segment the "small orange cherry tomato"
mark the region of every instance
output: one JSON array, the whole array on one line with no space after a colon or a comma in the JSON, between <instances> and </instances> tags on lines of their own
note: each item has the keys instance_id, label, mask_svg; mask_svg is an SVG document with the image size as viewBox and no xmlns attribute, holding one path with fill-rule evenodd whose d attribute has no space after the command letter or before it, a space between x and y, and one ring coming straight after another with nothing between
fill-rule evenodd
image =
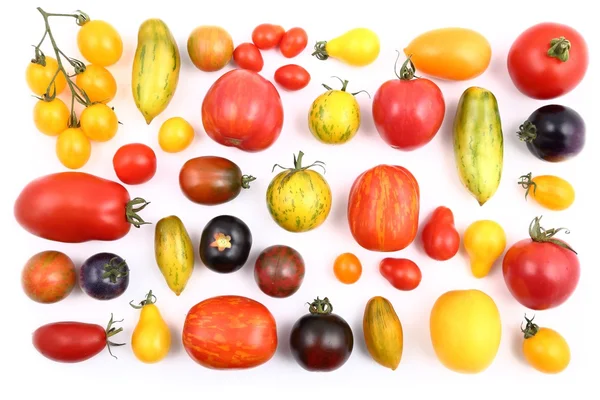
<instances>
[{"instance_id":1,"label":"small orange cherry tomato","mask_svg":"<svg viewBox=\"0 0 600 400\"><path fill-rule=\"evenodd\" d=\"M334 263L333 269L336 277L339 281L345 284L352 284L358 281L362 273L362 266L359 259L355 255L351 253L343 253L337 257Z\"/></svg>"}]
</instances>

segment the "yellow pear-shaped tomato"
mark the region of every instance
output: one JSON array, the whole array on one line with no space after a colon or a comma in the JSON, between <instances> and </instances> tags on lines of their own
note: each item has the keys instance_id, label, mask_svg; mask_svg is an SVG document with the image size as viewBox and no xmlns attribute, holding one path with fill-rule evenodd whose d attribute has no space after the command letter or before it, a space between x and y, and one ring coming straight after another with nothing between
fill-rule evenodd
<instances>
[{"instance_id":1,"label":"yellow pear-shaped tomato","mask_svg":"<svg viewBox=\"0 0 600 400\"><path fill-rule=\"evenodd\" d=\"M497 222L489 220L480 220L472 223L465 231L463 241L466 251L470 259L470 264L472 273L475 277L480 278L487 276L497 259L501 256L505 249L506 245L506 235L502 227Z\"/></svg>"},{"instance_id":2,"label":"yellow pear-shaped tomato","mask_svg":"<svg viewBox=\"0 0 600 400\"><path fill-rule=\"evenodd\" d=\"M541 327L533 323L533 319L525 318L527 322L526 328L522 330L524 334L523 348L522 348L524 356L528 363L537 370L544 373L551 374L559 373L566 369L570 363L571 356L570 352L570 348L567 342L561 334L551 328Z\"/></svg>"},{"instance_id":3,"label":"yellow pear-shaped tomato","mask_svg":"<svg viewBox=\"0 0 600 400\"><path fill-rule=\"evenodd\" d=\"M532 178L532 173L520 177L519 183L526 191L525 197L530 196L536 200L540 205L550 210L559 211L567 209L573 204L575 197L575 191L572 185L567 181L557 176L549 175L541 175Z\"/></svg>"},{"instance_id":4,"label":"yellow pear-shaped tomato","mask_svg":"<svg viewBox=\"0 0 600 400\"><path fill-rule=\"evenodd\" d=\"M133 332L131 344L135 356L141 361L145 363L155 363L160 361L166 357L170 349L171 343L171 334L168 326L162 317L158 307L154 304L156 299L151 290L147 295L145 300L140 302L139 306L131 304L134 308L141 309L139 320Z\"/></svg>"},{"instance_id":5,"label":"yellow pear-shaped tomato","mask_svg":"<svg viewBox=\"0 0 600 400\"><path fill-rule=\"evenodd\" d=\"M315 51L311 54L321 60L325 60L330 57L335 58L348 64L354 66L365 66L375 61L379 54L380 50L380 42L376 33L367 28L357 28L350 30L338 37L328 41L321 41L316 43Z\"/></svg>"}]
</instances>

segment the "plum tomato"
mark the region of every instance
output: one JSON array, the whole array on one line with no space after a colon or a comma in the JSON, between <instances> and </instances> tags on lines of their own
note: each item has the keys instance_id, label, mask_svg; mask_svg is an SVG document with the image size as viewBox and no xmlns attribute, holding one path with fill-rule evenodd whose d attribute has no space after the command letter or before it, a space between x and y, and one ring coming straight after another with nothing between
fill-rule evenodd
<instances>
[{"instance_id":1,"label":"plum tomato","mask_svg":"<svg viewBox=\"0 0 600 400\"><path fill-rule=\"evenodd\" d=\"M421 281L422 277L421 271L417 264L411 260L402 258L395 258L387 257L382 259L379 265L379 269L382 276L394 287L399 290L406 291L411 291L418 287Z\"/></svg>"},{"instance_id":2,"label":"plum tomato","mask_svg":"<svg viewBox=\"0 0 600 400\"><path fill-rule=\"evenodd\" d=\"M308 85L311 79L310 74L301 66L294 64L287 64L277 69L274 74L274 79L279 85L288 90L293 91L302 89Z\"/></svg>"},{"instance_id":3,"label":"plum tomato","mask_svg":"<svg viewBox=\"0 0 600 400\"><path fill-rule=\"evenodd\" d=\"M233 56L233 60L240 68L250 70L255 72L259 72L263 69L264 63L261 52L253 43L246 42L240 44L234 49Z\"/></svg>"},{"instance_id":4,"label":"plum tomato","mask_svg":"<svg viewBox=\"0 0 600 400\"><path fill-rule=\"evenodd\" d=\"M307 34L305 30L299 27L294 27L285 32L279 44L279 48L282 55L287 58L292 58L298 56L306 47L308 42L308 38Z\"/></svg>"},{"instance_id":5,"label":"plum tomato","mask_svg":"<svg viewBox=\"0 0 600 400\"><path fill-rule=\"evenodd\" d=\"M285 32L284 28L280 25L271 24L267 23L263 23L255 27L252 33L252 41L256 46L258 48L262 50L267 50L272 49L278 46Z\"/></svg>"}]
</instances>

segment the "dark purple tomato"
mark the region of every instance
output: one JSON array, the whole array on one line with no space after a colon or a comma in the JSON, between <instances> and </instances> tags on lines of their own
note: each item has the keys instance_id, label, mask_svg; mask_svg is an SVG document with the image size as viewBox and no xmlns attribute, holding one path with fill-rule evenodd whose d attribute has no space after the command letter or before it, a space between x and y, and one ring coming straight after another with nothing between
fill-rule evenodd
<instances>
[{"instance_id":1,"label":"dark purple tomato","mask_svg":"<svg viewBox=\"0 0 600 400\"><path fill-rule=\"evenodd\" d=\"M352 352L354 343L353 333L348 323L340 316L332 313L333 309L327 297L322 300L318 298L310 306L310 312L299 319L292 328L290 339L290 345L293 357L300 366L309 371L329 372L338 369L348 360Z\"/></svg>"},{"instance_id":2,"label":"dark purple tomato","mask_svg":"<svg viewBox=\"0 0 600 400\"><path fill-rule=\"evenodd\" d=\"M558 162L565 161L579 154L582 150L585 144L586 134L586 129L584 119L574 110L565 106L552 104L544 106L534 111L524 123L519 127L519 138L526 143L529 151L539 159L551 162Z\"/></svg>"},{"instance_id":3,"label":"dark purple tomato","mask_svg":"<svg viewBox=\"0 0 600 400\"><path fill-rule=\"evenodd\" d=\"M129 268L126 262L116 254L104 252L94 255L86 260L81 267L79 277L79 284L83 291L88 295L99 300L108 300L116 298L123 294L127 288L129 283Z\"/></svg>"},{"instance_id":4,"label":"dark purple tomato","mask_svg":"<svg viewBox=\"0 0 600 400\"><path fill-rule=\"evenodd\" d=\"M288 246L282 245L274 245L263 250L260 254L255 263L254 276L257 284L262 292L269 296L277 298L284 298L293 295L299 288L303 281L305 273L305 265L302 256L294 249Z\"/></svg>"},{"instance_id":5,"label":"dark purple tomato","mask_svg":"<svg viewBox=\"0 0 600 400\"><path fill-rule=\"evenodd\" d=\"M228 215L221 215L214 218L207 223L202 232L199 249L199 253L201 260L206 267L211 270L218 273L232 273L242 268L245 264L249 256L252 245L252 235L248 226L240 219L234 216Z\"/></svg>"}]
</instances>

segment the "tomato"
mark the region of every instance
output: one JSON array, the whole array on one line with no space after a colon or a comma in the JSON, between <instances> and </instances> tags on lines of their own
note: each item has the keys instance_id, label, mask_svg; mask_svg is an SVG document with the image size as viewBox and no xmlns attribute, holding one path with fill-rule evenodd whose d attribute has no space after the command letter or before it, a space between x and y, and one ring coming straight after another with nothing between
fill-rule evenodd
<instances>
[{"instance_id":1,"label":"tomato","mask_svg":"<svg viewBox=\"0 0 600 400\"><path fill-rule=\"evenodd\" d=\"M195 136L194 129L191 124L181 117L172 117L164 121L159 130L158 137L159 145L163 151L170 153L175 153L183 151L190 146Z\"/></svg>"},{"instance_id":2,"label":"tomato","mask_svg":"<svg viewBox=\"0 0 600 400\"><path fill-rule=\"evenodd\" d=\"M227 369L247 369L259 366L270 360L275 354L278 344L277 327L275 319L269 310L262 304L250 298L239 296L230 295L213 297L200 302L193 306L188 312L184 323L182 335L183 345L190 358L199 364L207 368L220 370Z\"/></svg>"},{"instance_id":3,"label":"tomato","mask_svg":"<svg viewBox=\"0 0 600 400\"><path fill-rule=\"evenodd\" d=\"M309 73L302 67L298 65L294 64L287 64L277 69L274 74L274 80L280 85L286 89L292 91L299 90L307 86L310 81L311 77Z\"/></svg>"},{"instance_id":4,"label":"tomato","mask_svg":"<svg viewBox=\"0 0 600 400\"><path fill-rule=\"evenodd\" d=\"M123 51L123 42L121 37L117 30L110 24L101 20L92 20L85 23L79 30L77 36L77 43L79 50L84 58L91 63L105 67L112 65L118 62L122 55Z\"/></svg>"},{"instance_id":5,"label":"tomato","mask_svg":"<svg viewBox=\"0 0 600 400\"><path fill-rule=\"evenodd\" d=\"M97 103L86 107L81 114L80 119L80 124L82 132L91 140L105 142L113 138L117 133L119 121L113 109L105 104Z\"/></svg>"},{"instance_id":6,"label":"tomato","mask_svg":"<svg viewBox=\"0 0 600 400\"><path fill-rule=\"evenodd\" d=\"M114 323L119 321L114 321L111 314L111 318L106 329L102 326L88 323L67 321L47 324L40 327L34 331L32 341L36 350L45 357L53 361L67 363L75 363L85 361L97 355L107 347L112 356L111 346L121 346L125 344L113 343L111 338L122 331L122 328L114 328Z\"/></svg>"},{"instance_id":7,"label":"tomato","mask_svg":"<svg viewBox=\"0 0 600 400\"><path fill-rule=\"evenodd\" d=\"M59 135L56 142L55 151L60 162L66 167L70 169L78 169L84 166L88 162L91 155L91 144L89 139L83 132L81 128L68 128Z\"/></svg>"},{"instance_id":8,"label":"tomato","mask_svg":"<svg viewBox=\"0 0 600 400\"><path fill-rule=\"evenodd\" d=\"M580 265L577 254L566 242L554 237L561 229L545 229L540 226L540 217L536 217L530 224L529 232L530 238L518 241L509 248L503 258L502 269L505 282L511 294L520 304L533 310L545 310L557 307L569 299L577 287L580 276Z\"/></svg>"},{"instance_id":9,"label":"tomato","mask_svg":"<svg viewBox=\"0 0 600 400\"><path fill-rule=\"evenodd\" d=\"M76 85L85 92L92 103L100 102L105 104L113 100L117 92L117 84L115 78L109 70L99 65L91 64L86 66L85 71L76 75Z\"/></svg>"},{"instance_id":10,"label":"tomato","mask_svg":"<svg viewBox=\"0 0 600 400\"><path fill-rule=\"evenodd\" d=\"M70 294L75 286L77 277L74 262L65 254L58 251L42 251L29 258L22 271L21 279L24 292L30 299L39 303L48 304L55 303L64 299Z\"/></svg>"},{"instance_id":11,"label":"tomato","mask_svg":"<svg viewBox=\"0 0 600 400\"><path fill-rule=\"evenodd\" d=\"M211 86L206 94L202 104L202 121L204 129L210 138L225 146L234 147L249 152L256 152L264 150L271 146L278 138L282 130L284 117L283 107L279 93L273 84L255 72L244 70L234 70L226 73L222 76Z\"/></svg>"},{"instance_id":12,"label":"tomato","mask_svg":"<svg viewBox=\"0 0 600 400\"><path fill-rule=\"evenodd\" d=\"M260 290L267 295L276 298L285 298L290 296L297 292L303 282L305 274L305 264L303 259L299 252L289 246L281 245L274 245L264 249L259 255L255 263L254 270L254 278Z\"/></svg>"},{"instance_id":13,"label":"tomato","mask_svg":"<svg viewBox=\"0 0 600 400\"><path fill-rule=\"evenodd\" d=\"M34 235L45 239L68 243L78 243L94 240L116 240L126 236L132 225L139 227L146 223L138 214L148 203L140 198L130 199L128 191L118 183L82 172L69 171L50 174L33 180L24 187L15 201L14 210L15 218L22 228Z\"/></svg>"},{"instance_id":14,"label":"tomato","mask_svg":"<svg viewBox=\"0 0 600 400\"><path fill-rule=\"evenodd\" d=\"M564 371L570 363L571 357L570 347L565 339L560 333L553 329L546 327L541 327L533 322L533 318L529 319L525 316L527 323L525 329L522 330L524 337L522 348L523 353L526 360L532 367L541 372L549 374L555 374Z\"/></svg>"},{"instance_id":15,"label":"tomato","mask_svg":"<svg viewBox=\"0 0 600 400\"><path fill-rule=\"evenodd\" d=\"M552 175L542 175L532 178L532 173L520 177L519 184L526 190L525 197L529 195L542 206L548 209L558 211L564 210L570 207L573 203L575 199L575 191L572 185L567 181L560 177Z\"/></svg>"},{"instance_id":16,"label":"tomato","mask_svg":"<svg viewBox=\"0 0 600 400\"><path fill-rule=\"evenodd\" d=\"M171 346L171 333L168 325L163 318L156 304L156 298L150 290L146 296L146 298L137 305L130 303L131 306L137 309L141 309L139 318L131 337L131 344L133 352L137 359L143 363L150 364L158 362L164 359L169 353Z\"/></svg>"},{"instance_id":17,"label":"tomato","mask_svg":"<svg viewBox=\"0 0 600 400\"><path fill-rule=\"evenodd\" d=\"M427 255L431 258L440 261L449 260L457 254L460 244L460 236L455 226L453 213L449 208L442 206L436 208L430 217L429 221L425 225L421 235L424 249Z\"/></svg>"},{"instance_id":18,"label":"tomato","mask_svg":"<svg viewBox=\"0 0 600 400\"><path fill-rule=\"evenodd\" d=\"M55 98L49 101L45 100L39 100L34 107L33 114L34 124L39 131L50 136L56 136L68 128L70 112L65 103L60 98Z\"/></svg>"},{"instance_id":19,"label":"tomato","mask_svg":"<svg viewBox=\"0 0 600 400\"><path fill-rule=\"evenodd\" d=\"M216 26L199 26L190 33L187 43L187 49L191 62L200 70L210 72L218 71L225 67L230 61L232 57L234 49L233 41L231 35L223 28Z\"/></svg>"},{"instance_id":20,"label":"tomato","mask_svg":"<svg viewBox=\"0 0 600 400\"><path fill-rule=\"evenodd\" d=\"M252 233L246 223L234 216L228 215L220 215L212 219L205 225L200 238L199 254L202 261L205 266L212 271L219 273L232 273L242 268L248 259L253 241Z\"/></svg>"},{"instance_id":21,"label":"tomato","mask_svg":"<svg viewBox=\"0 0 600 400\"><path fill-rule=\"evenodd\" d=\"M279 46L280 51L283 56L287 58L292 58L298 56L306 47L308 42L308 38L307 34L305 30L299 27L294 27L285 32L280 41Z\"/></svg>"},{"instance_id":22,"label":"tomato","mask_svg":"<svg viewBox=\"0 0 600 400\"><path fill-rule=\"evenodd\" d=\"M147 182L154 177L157 169L157 162L155 153L151 148L144 144L138 143L131 143L122 146L118 149L113 158L113 166L118 179L125 184L134 185L141 184Z\"/></svg>"},{"instance_id":23,"label":"tomato","mask_svg":"<svg viewBox=\"0 0 600 400\"><path fill-rule=\"evenodd\" d=\"M55 93L57 95L61 94L67 85L64 73L58 72L59 68L57 60L53 57L45 56L44 59L45 65L31 61L26 68L26 80L29 87L32 92L37 95L40 96L47 94L51 96ZM50 85L50 84L54 78L54 82L50 88Z\"/></svg>"},{"instance_id":24,"label":"tomato","mask_svg":"<svg viewBox=\"0 0 600 400\"><path fill-rule=\"evenodd\" d=\"M247 42L238 45L235 49L233 53L233 57L234 61L240 68L256 72L260 72L264 66L264 61L262 55L260 51L254 44Z\"/></svg>"},{"instance_id":25,"label":"tomato","mask_svg":"<svg viewBox=\"0 0 600 400\"><path fill-rule=\"evenodd\" d=\"M116 254L107 252L101 252L93 255L85 260L81 266L79 272L79 286L85 294L95 299L102 300L108 300L116 298L122 295L128 289L130 270L128 264L124 259Z\"/></svg>"},{"instance_id":26,"label":"tomato","mask_svg":"<svg viewBox=\"0 0 600 400\"><path fill-rule=\"evenodd\" d=\"M500 224L491 220L477 220L469 225L464 233L463 241L466 252L469 258L471 271L474 277L478 278L482 278L488 275L497 260L503 253L505 249L507 240L506 233Z\"/></svg>"},{"instance_id":27,"label":"tomato","mask_svg":"<svg viewBox=\"0 0 600 400\"><path fill-rule=\"evenodd\" d=\"M354 254L350 253L343 253L336 258L334 262L333 268L334 274L339 281L345 284L352 284L358 281L362 274L362 265L360 261Z\"/></svg>"},{"instance_id":28,"label":"tomato","mask_svg":"<svg viewBox=\"0 0 600 400\"><path fill-rule=\"evenodd\" d=\"M534 99L552 99L563 95L573 90L583 79L587 71L589 62L588 48L586 42L579 32L567 25L549 22L545 22L531 26L519 35L513 43L508 53L507 66L510 77L513 83L520 92Z\"/></svg>"},{"instance_id":29,"label":"tomato","mask_svg":"<svg viewBox=\"0 0 600 400\"><path fill-rule=\"evenodd\" d=\"M330 40L318 41L314 47L314 51L311 55L320 60L326 60L331 57L350 65L360 67L368 65L375 61L379 55L381 44L378 36L373 30L362 27L351 29L340 35Z\"/></svg>"},{"instance_id":30,"label":"tomato","mask_svg":"<svg viewBox=\"0 0 600 400\"><path fill-rule=\"evenodd\" d=\"M422 279L422 274L420 269L416 263L408 259L387 257L380 260L379 269L380 273L393 287L399 290L408 291L416 289L419 285Z\"/></svg>"},{"instance_id":31,"label":"tomato","mask_svg":"<svg viewBox=\"0 0 600 400\"><path fill-rule=\"evenodd\" d=\"M259 25L255 27L252 33L252 40L256 47L262 50L266 50L274 48L278 46L285 32L284 28L279 25L265 23Z\"/></svg>"}]
</instances>

